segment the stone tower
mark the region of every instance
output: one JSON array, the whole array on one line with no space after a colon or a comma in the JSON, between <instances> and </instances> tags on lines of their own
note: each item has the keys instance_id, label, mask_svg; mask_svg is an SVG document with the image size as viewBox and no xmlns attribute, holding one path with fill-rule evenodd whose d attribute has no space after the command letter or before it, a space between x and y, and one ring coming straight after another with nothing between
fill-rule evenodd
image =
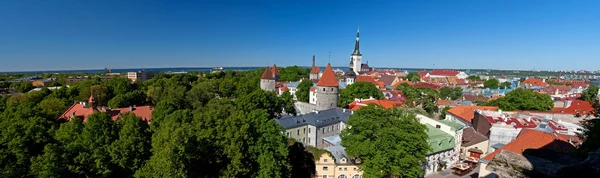
<instances>
[{"instance_id":1,"label":"stone tower","mask_svg":"<svg viewBox=\"0 0 600 178\"><path fill-rule=\"evenodd\" d=\"M353 69L355 74L359 74L360 71L362 67L362 55L359 50L359 28L357 31L355 46L353 53L351 55L351 59L349 68Z\"/></svg>"},{"instance_id":2,"label":"stone tower","mask_svg":"<svg viewBox=\"0 0 600 178\"><path fill-rule=\"evenodd\" d=\"M276 64L274 64L272 68L272 74L275 80L275 81L279 81L279 77L280 77Z\"/></svg>"},{"instance_id":3,"label":"stone tower","mask_svg":"<svg viewBox=\"0 0 600 178\"><path fill-rule=\"evenodd\" d=\"M338 103L338 90L339 84L334 73L330 64L328 64L317 84L317 88L316 95L317 99L316 104L316 110L326 110L332 108L336 108Z\"/></svg>"},{"instance_id":4,"label":"stone tower","mask_svg":"<svg viewBox=\"0 0 600 178\"><path fill-rule=\"evenodd\" d=\"M269 91L275 91L275 79L270 68L268 66L263 73L260 80L260 87L262 90Z\"/></svg>"},{"instance_id":5,"label":"stone tower","mask_svg":"<svg viewBox=\"0 0 600 178\"><path fill-rule=\"evenodd\" d=\"M315 65L315 55L313 55L312 60L312 67L309 78L311 79L309 80L317 80L319 79L320 69L320 68Z\"/></svg>"}]
</instances>

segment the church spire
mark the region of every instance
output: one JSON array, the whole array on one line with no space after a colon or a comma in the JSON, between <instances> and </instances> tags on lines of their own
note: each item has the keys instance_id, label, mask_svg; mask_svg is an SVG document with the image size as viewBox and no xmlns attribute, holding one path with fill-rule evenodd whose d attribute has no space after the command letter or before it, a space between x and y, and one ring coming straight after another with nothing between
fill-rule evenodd
<instances>
[{"instance_id":1,"label":"church spire","mask_svg":"<svg viewBox=\"0 0 600 178\"><path fill-rule=\"evenodd\" d=\"M359 47L359 28L358 26L357 32L355 46L353 53L354 54L360 54Z\"/></svg>"}]
</instances>

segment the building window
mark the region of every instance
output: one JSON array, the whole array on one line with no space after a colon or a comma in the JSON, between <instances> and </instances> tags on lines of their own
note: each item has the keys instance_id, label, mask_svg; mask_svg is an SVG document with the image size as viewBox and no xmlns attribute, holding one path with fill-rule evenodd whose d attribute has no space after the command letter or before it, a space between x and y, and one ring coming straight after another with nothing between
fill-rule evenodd
<instances>
[{"instance_id":1,"label":"building window","mask_svg":"<svg viewBox=\"0 0 600 178\"><path fill-rule=\"evenodd\" d=\"M347 178L347 176L343 174L341 175L339 175L338 178Z\"/></svg>"},{"instance_id":2,"label":"building window","mask_svg":"<svg viewBox=\"0 0 600 178\"><path fill-rule=\"evenodd\" d=\"M335 89L331 88L331 92L332 91Z\"/></svg>"},{"instance_id":3,"label":"building window","mask_svg":"<svg viewBox=\"0 0 600 178\"><path fill-rule=\"evenodd\" d=\"M347 171L347 168L344 168L344 171Z\"/></svg>"},{"instance_id":4,"label":"building window","mask_svg":"<svg viewBox=\"0 0 600 178\"><path fill-rule=\"evenodd\" d=\"M326 159L324 159L324 162L328 162L328 160ZM325 168L326 168L326 167L325 166Z\"/></svg>"},{"instance_id":5,"label":"building window","mask_svg":"<svg viewBox=\"0 0 600 178\"><path fill-rule=\"evenodd\" d=\"M308 131L309 134L311 132L311 128L309 128Z\"/></svg>"},{"instance_id":6,"label":"building window","mask_svg":"<svg viewBox=\"0 0 600 178\"><path fill-rule=\"evenodd\" d=\"M357 174L352 177L353 178L361 178L361 176ZM355 167L355 169L356 169L356 168Z\"/></svg>"},{"instance_id":7,"label":"building window","mask_svg":"<svg viewBox=\"0 0 600 178\"><path fill-rule=\"evenodd\" d=\"M303 133L306 133L306 128L304 128L303 131Z\"/></svg>"},{"instance_id":8,"label":"building window","mask_svg":"<svg viewBox=\"0 0 600 178\"><path fill-rule=\"evenodd\" d=\"M308 143L310 144L310 136L308 139Z\"/></svg>"},{"instance_id":9,"label":"building window","mask_svg":"<svg viewBox=\"0 0 600 178\"><path fill-rule=\"evenodd\" d=\"M322 178L328 178L328 175L323 175Z\"/></svg>"},{"instance_id":10,"label":"building window","mask_svg":"<svg viewBox=\"0 0 600 178\"><path fill-rule=\"evenodd\" d=\"M300 130L297 130L297 135L301 134L300 133Z\"/></svg>"},{"instance_id":11,"label":"building window","mask_svg":"<svg viewBox=\"0 0 600 178\"><path fill-rule=\"evenodd\" d=\"M328 167L323 167L323 170L326 171L328 170Z\"/></svg>"},{"instance_id":12,"label":"building window","mask_svg":"<svg viewBox=\"0 0 600 178\"><path fill-rule=\"evenodd\" d=\"M341 167L337 170L342 171L342 168Z\"/></svg>"},{"instance_id":13,"label":"building window","mask_svg":"<svg viewBox=\"0 0 600 178\"><path fill-rule=\"evenodd\" d=\"M352 169L355 171L358 169L356 167ZM355 176L356 176L356 175L355 174Z\"/></svg>"},{"instance_id":14,"label":"building window","mask_svg":"<svg viewBox=\"0 0 600 178\"><path fill-rule=\"evenodd\" d=\"M326 91L324 87L323 90L324 91Z\"/></svg>"},{"instance_id":15,"label":"building window","mask_svg":"<svg viewBox=\"0 0 600 178\"><path fill-rule=\"evenodd\" d=\"M436 128L441 128L441 126L440 125L436 125Z\"/></svg>"}]
</instances>

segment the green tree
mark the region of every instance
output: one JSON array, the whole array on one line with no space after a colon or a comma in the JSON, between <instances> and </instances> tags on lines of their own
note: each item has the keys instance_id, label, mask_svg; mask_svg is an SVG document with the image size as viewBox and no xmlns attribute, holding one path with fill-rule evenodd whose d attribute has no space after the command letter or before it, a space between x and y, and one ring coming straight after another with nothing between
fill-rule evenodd
<instances>
[{"instance_id":1,"label":"green tree","mask_svg":"<svg viewBox=\"0 0 600 178\"><path fill-rule=\"evenodd\" d=\"M294 103L293 98L290 93L286 91L281 94L281 98L283 101L284 102L283 105L285 112L292 115L296 115L296 111L294 107Z\"/></svg>"},{"instance_id":2,"label":"green tree","mask_svg":"<svg viewBox=\"0 0 600 178\"><path fill-rule=\"evenodd\" d=\"M347 86L346 89L340 91L340 96L338 102L338 106L343 107L344 107L353 102L356 98L365 99L371 97L375 98L376 99L381 99L383 98L383 94L381 90L377 89L376 86L371 83L367 82L357 82Z\"/></svg>"},{"instance_id":3,"label":"green tree","mask_svg":"<svg viewBox=\"0 0 600 178\"><path fill-rule=\"evenodd\" d=\"M52 119L56 119L69 107L67 102L64 100L56 98L46 97L45 99L41 101L38 105L42 111L41 115L42 114L47 118Z\"/></svg>"},{"instance_id":4,"label":"green tree","mask_svg":"<svg viewBox=\"0 0 600 178\"><path fill-rule=\"evenodd\" d=\"M303 102L309 102L309 98L310 90L313 86L314 85L312 81L308 80L303 80L303 81L298 84L300 85L298 85L295 93L296 97L297 100Z\"/></svg>"},{"instance_id":5,"label":"green tree","mask_svg":"<svg viewBox=\"0 0 600 178\"><path fill-rule=\"evenodd\" d=\"M130 177L134 174L136 170L140 169L145 161L150 158L151 140L151 133L150 135L148 124L140 118L132 114L126 114L117 122L120 129L117 140L113 142L109 150L111 158L111 162L119 167L118 175Z\"/></svg>"},{"instance_id":6,"label":"green tree","mask_svg":"<svg viewBox=\"0 0 600 178\"><path fill-rule=\"evenodd\" d=\"M17 82L12 84L12 89L13 87L15 91L20 93L24 93L28 92L34 88L32 84L33 83L27 82Z\"/></svg>"},{"instance_id":7,"label":"green tree","mask_svg":"<svg viewBox=\"0 0 600 178\"><path fill-rule=\"evenodd\" d=\"M520 88L511 91L504 97L485 103L484 105L491 106L498 106L500 109L508 111L515 110L526 110L547 111L552 109L554 104L550 96L534 92L533 91Z\"/></svg>"},{"instance_id":8,"label":"green tree","mask_svg":"<svg viewBox=\"0 0 600 178\"><path fill-rule=\"evenodd\" d=\"M45 145L43 154L32 158L31 172L32 175L36 177L69 177L68 173L67 164L63 158L63 152L57 144L52 143Z\"/></svg>"},{"instance_id":9,"label":"green tree","mask_svg":"<svg viewBox=\"0 0 600 178\"><path fill-rule=\"evenodd\" d=\"M491 78L493 79L490 79L484 82L484 87L487 88L498 88L499 86L499 81L497 79Z\"/></svg>"},{"instance_id":10,"label":"green tree","mask_svg":"<svg viewBox=\"0 0 600 178\"><path fill-rule=\"evenodd\" d=\"M510 82L506 81L507 82L503 82L500 84L500 88L511 88L512 84Z\"/></svg>"},{"instance_id":11,"label":"green tree","mask_svg":"<svg viewBox=\"0 0 600 178\"><path fill-rule=\"evenodd\" d=\"M240 97L236 100L236 104L240 110L250 111L260 109L266 109L269 114L271 118L276 118L280 116L283 110L284 102L281 98L277 97L275 93L270 91L256 90L248 95Z\"/></svg>"},{"instance_id":12,"label":"green tree","mask_svg":"<svg viewBox=\"0 0 600 178\"><path fill-rule=\"evenodd\" d=\"M106 106L111 97L110 91L109 90L106 86L102 85L95 85L90 88L94 98L96 101L97 105L102 106Z\"/></svg>"},{"instance_id":13,"label":"green tree","mask_svg":"<svg viewBox=\"0 0 600 178\"><path fill-rule=\"evenodd\" d=\"M440 113L439 119L442 120L446 118L446 112L450 109L452 108L448 106L447 106L443 108Z\"/></svg>"},{"instance_id":14,"label":"green tree","mask_svg":"<svg viewBox=\"0 0 600 178\"><path fill-rule=\"evenodd\" d=\"M303 78L308 78L309 76L310 69L306 68L301 68L297 66L292 66L290 67L282 68L278 68L280 76L279 81L298 81Z\"/></svg>"},{"instance_id":15,"label":"green tree","mask_svg":"<svg viewBox=\"0 0 600 178\"><path fill-rule=\"evenodd\" d=\"M396 89L401 91L404 97L406 97L407 101L411 102L419 98L420 97L420 93L412 86L407 83L402 83L396 87Z\"/></svg>"},{"instance_id":16,"label":"green tree","mask_svg":"<svg viewBox=\"0 0 600 178\"><path fill-rule=\"evenodd\" d=\"M443 99L451 99L451 95L452 96L454 92L453 88L451 88L446 86L441 88L440 89L439 94L440 92L440 98Z\"/></svg>"},{"instance_id":17,"label":"green tree","mask_svg":"<svg viewBox=\"0 0 600 178\"><path fill-rule=\"evenodd\" d=\"M471 76L467 77L468 80L477 81L484 81L478 76Z\"/></svg>"},{"instance_id":18,"label":"green tree","mask_svg":"<svg viewBox=\"0 0 600 178\"><path fill-rule=\"evenodd\" d=\"M582 100L589 101L587 102L594 103L598 101L598 95L599 87L598 87L594 85L589 85L586 90L584 90L580 98Z\"/></svg>"},{"instance_id":19,"label":"green tree","mask_svg":"<svg viewBox=\"0 0 600 178\"><path fill-rule=\"evenodd\" d=\"M88 116L85 125L81 134L81 145L83 149L79 151L79 155L75 158L75 162L80 165L83 165L83 175L93 177L101 176L104 177L111 175L113 166L109 152L112 143L116 139L118 135L115 123L113 121L110 116L105 113L95 113Z\"/></svg>"},{"instance_id":20,"label":"green tree","mask_svg":"<svg viewBox=\"0 0 600 178\"><path fill-rule=\"evenodd\" d=\"M236 87L233 80L229 79L228 80L224 80L219 83L219 92L218 92L221 97L233 97L233 96L236 91Z\"/></svg>"},{"instance_id":21,"label":"green tree","mask_svg":"<svg viewBox=\"0 0 600 178\"><path fill-rule=\"evenodd\" d=\"M105 83L106 87L107 87L111 94L111 96L115 96L120 94L124 94L131 91L132 89L131 82L132 81L127 78L119 77L113 77L113 78L106 80Z\"/></svg>"},{"instance_id":22,"label":"green tree","mask_svg":"<svg viewBox=\"0 0 600 178\"><path fill-rule=\"evenodd\" d=\"M419 73L417 72L412 72L408 74L406 78L410 81L413 82L419 82L421 79L421 77Z\"/></svg>"},{"instance_id":23,"label":"green tree","mask_svg":"<svg viewBox=\"0 0 600 178\"><path fill-rule=\"evenodd\" d=\"M359 158L362 162L360 169L364 171L363 177L421 177L424 173L421 164L426 161L425 158L430 149L427 142L428 136L426 132L427 128L419 122L415 115L397 108L393 109L386 109L372 105L362 108L351 115L348 124L348 129L344 129L341 134L342 144L346 149L348 156Z\"/></svg>"}]
</instances>

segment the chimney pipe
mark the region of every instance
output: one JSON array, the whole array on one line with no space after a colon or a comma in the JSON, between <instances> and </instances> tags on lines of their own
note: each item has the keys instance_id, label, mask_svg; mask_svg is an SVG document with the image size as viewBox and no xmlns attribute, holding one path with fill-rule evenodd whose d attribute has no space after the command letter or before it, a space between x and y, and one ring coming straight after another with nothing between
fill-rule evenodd
<instances>
[{"instance_id":1,"label":"chimney pipe","mask_svg":"<svg viewBox=\"0 0 600 178\"><path fill-rule=\"evenodd\" d=\"M315 64L315 55L313 55L312 60L312 65L314 68Z\"/></svg>"}]
</instances>

